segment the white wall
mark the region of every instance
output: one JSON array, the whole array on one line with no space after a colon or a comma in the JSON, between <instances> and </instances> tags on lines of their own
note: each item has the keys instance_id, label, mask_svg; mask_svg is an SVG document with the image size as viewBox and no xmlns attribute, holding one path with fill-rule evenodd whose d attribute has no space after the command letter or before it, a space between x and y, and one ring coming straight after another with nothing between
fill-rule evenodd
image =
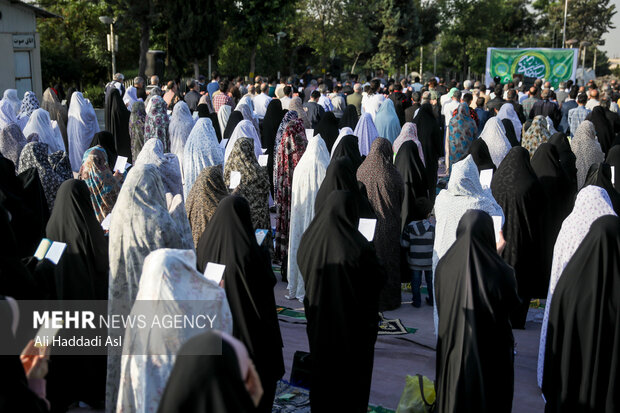
<instances>
[{"instance_id":1,"label":"white wall","mask_svg":"<svg viewBox=\"0 0 620 413\"><path fill-rule=\"evenodd\" d=\"M12 4L6 0L0 0L0 11L2 15L0 19L0 93L9 88L15 88L15 65L13 51L13 34L17 34L26 33L35 35L35 48L29 50L30 55L32 82L32 89L40 100L43 92L42 87L40 55L40 41L39 36L36 32L36 17L33 11L20 6L17 4Z\"/></svg>"},{"instance_id":2,"label":"white wall","mask_svg":"<svg viewBox=\"0 0 620 413\"><path fill-rule=\"evenodd\" d=\"M2 17L0 20L0 33L31 33L36 31L36 19L33 11L27 9L16 4L12 4L6 0L0 0L0 10L2 13Z\"/></svg>"}]
</instances>

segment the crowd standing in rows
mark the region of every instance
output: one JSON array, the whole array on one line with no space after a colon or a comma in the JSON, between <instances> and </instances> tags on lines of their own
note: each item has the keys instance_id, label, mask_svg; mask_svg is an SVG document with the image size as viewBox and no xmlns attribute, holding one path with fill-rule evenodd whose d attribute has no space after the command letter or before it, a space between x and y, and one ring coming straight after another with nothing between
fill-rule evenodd
<instances>
[{"instance_id":1,"label":"crowd standing in rows","mask_svg":"<svg viewBox=\"0 0 620 413\"><path fill-rule=\"evenodd\" d=\"M170 342L167 355L52 356L48 367L47 356L3 356L2 411L64 411L79 401L96 406L105 400L106 411L168 412L172 411L271 412L277 383L284 373L283 346L275 304L273 263L279 264L288 299L304 303L312 364L310 400L313 411L365 412L368 407L379 312L401 306L401 282L412 282L412 307L422 307L421 280L427 285L426 304L435 307L437 412L511 412L514 387L514 329L524 329L531 299L546 299L538 360L538 380L549 412L616 412L620 407L618 391L620 297L620 198L617 175L620 164L619 83L561 84L556 88L540 79L527 86L518 75L510 83L470 81L371 78L367 83L306 74L282 79L228 79L214 72L210 83L204 78L160 85L158 77L137 78L127 88L120 73L105 87L105 127L101 131L92 104L78 91L57 85L46 89L40 102L33 92L26 92L20 102L15 90L6 90L0 104L0 222L4 239L0 262L0 285L3 338L13 341L19 320L15 299L108 300L111 313L131 315L137 300L210 300L219 317L213 331L187 330L148 340ZM42 237L68 244L58 265L31 257ZM209 262L226 265L220 285L202 275ZM195 349L222 339L222 356L195 356ZM360 219L376 220L370 241L359 231ZM124 346L150 345L127 331ZM256 230L268 230L260 242ZM115 166L124 158L129 168Z\"/></svg>"}]
</instances>

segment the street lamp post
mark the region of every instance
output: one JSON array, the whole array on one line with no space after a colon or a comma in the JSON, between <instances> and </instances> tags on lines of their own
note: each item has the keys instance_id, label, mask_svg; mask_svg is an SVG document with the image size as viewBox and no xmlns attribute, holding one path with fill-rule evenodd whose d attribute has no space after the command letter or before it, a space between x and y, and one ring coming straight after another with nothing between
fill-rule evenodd
<instances>
[{"instance_id":1,"label":"street lamp post","mask_svg":"<svg viewBox=\"0 0 620 413\"><path fill-rule=\"evenodd\" d=\"M110 33L107 38L108 51L112 52L111 53L112 73L112 78L116 72L116 65L115 54L118 48L117 43L117 39L114 33L114 27L115 19L108 16L100 16L99 19L102 23L110 26Z\"/></svg>"},{"instance_id":2,"label":"street lamp post","mask_svg":"<svg viewBox=\"0 0 620 413\"><path fill-rule=\"evenodd\" d=\"M585 87L585 61L587 46L589 46L591 43L587 41L582 41L579 45L583 47L582 60L582 78L583 84Z\"/></svg>"},{"instance_id":3,"label":"street lamp post","mask_svg":"<svg viewBox=\"0 0 620 413\"><path fill-rule=\"evenodd\" d=\"M563 28L562 47L563 48L567 47L566 46L566 30L567 14L568 0L565 0L564 15Z\"/></svg>"},{"instance_id":4,"label":"street lamp post","mask_svg":"<svg viewBox=\"0 0 620 413\"><path fill-rule=\"evenodd\" d=\"M287 35L287 33L281 31L275 34L277 43L279 46L280 39L286 37ZM280 72L278 69L277 74L277 78L279 82L280 76Z\"/></svg>"}]
</instances>

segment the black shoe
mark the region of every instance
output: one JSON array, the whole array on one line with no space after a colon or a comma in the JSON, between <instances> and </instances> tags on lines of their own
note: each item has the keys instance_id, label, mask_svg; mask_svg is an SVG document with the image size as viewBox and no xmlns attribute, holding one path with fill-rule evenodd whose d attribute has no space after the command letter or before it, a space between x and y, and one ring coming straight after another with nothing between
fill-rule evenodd
<instances>
[{"instance_id":1,"label":"black shoe","mask_svg":"<svg viewBox=\"0 0 620 413\"><path fill-rule=\"evenodd\" d=\"M429 306L433 306L433 301L431 297L429 296L430 297L426 297L426 302Z\"/></svg>"},{"instance_id":2,"label":"black shoe","mask_svg":"<svg viewBox=\"0 0 620 413\"><path fill-rule=\"evenodd\" d=\"M420 308L421 307L421 303L420 302L416 302L418 303L412 301L411 304L412 306L416 308Z\"/></svg>"}]
</instances>

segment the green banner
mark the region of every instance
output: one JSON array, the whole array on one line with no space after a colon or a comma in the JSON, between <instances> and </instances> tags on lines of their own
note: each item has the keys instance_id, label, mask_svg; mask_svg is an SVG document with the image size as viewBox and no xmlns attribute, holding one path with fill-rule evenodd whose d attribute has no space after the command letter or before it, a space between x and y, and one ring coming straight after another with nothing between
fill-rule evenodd
<instances>
[{"instance_id":1,"label":"green banner","mask_svg":"<svg viewBox=\"0 0 620 413\"><path fill-rule=\"evenodd\" d=\"M559 49L541 48L523 49L513 48L507 49L487 48L486 81L488 85L495 76L500 76L503 84L512 81L512 75L516 73L528 77L539 78L550 82L554 88L558 87L560 82L571 79L575 81L577 61L577 49Z\"/></svg>"}]
</instances>

